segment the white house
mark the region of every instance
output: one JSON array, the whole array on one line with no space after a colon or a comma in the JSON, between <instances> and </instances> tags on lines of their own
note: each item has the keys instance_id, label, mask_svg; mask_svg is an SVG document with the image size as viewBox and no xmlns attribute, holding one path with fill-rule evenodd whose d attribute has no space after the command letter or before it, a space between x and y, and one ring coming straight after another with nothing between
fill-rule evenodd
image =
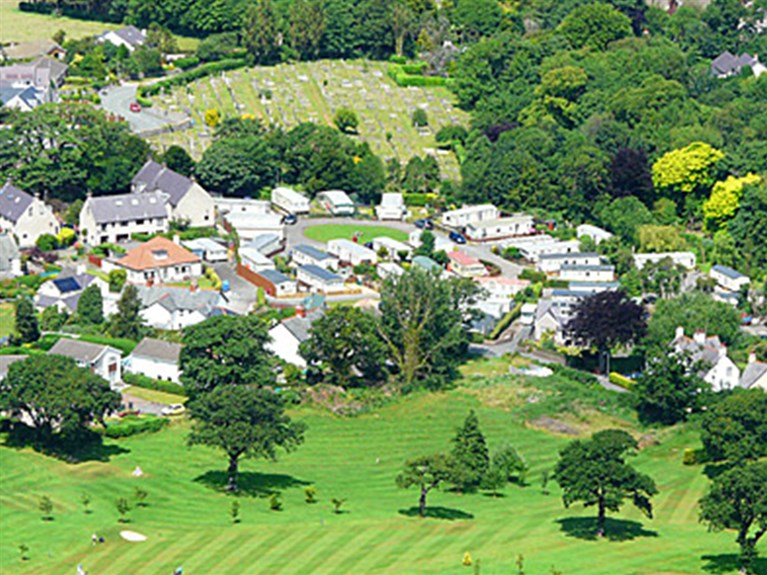
<instances>
[{"instance_id":1,"label":"white house","mask_svg":"<svg viewBox=\"0 0 767 575\"><path fill-rule=\"evenodd\" d=\"M538 263L541 257L550 255L561 254L576 253L580 251L580 242L576 240L559 241L552 238L539 240L535 238L528 242L516 241L509 242L507 245L518 248L522 257L534 263Z\"/></svg>"},{"instance_id":2,"label":"white house","mask_svg":"<svg viewBox=\"0 0 767 575\"><path fill-rule=\"evenodd\" d=\"M139 29L134 26L130 25L119 29L106 31L96 37L96 41L100 43L109 42L118 47L125 46L131 53L140 46L144 44L146 40L146 32Z\"/></svg>"},{"instance_id":3,"label":"white house","mask_svg":"<svg viewBox=\"0 0 767 575\"><path fill-rule=\"evenodd\" d=\"M530 285L530 281L522 279L499 276L493 277L486 276L482 277L475 277L474 280L480 287L487 291L491 298L503 298L507 299L512 298Z\"/></svg>"},{"instance_id":4,"label":"white house","mask_svg":"<svg viewBox=\"0 0 767 575\"><path fill-rule=\"evenodd\" d=\"M152 160L148 160L134 177L131 183L132 192L137 194L156 192L161 192L165 195L169 210L169 216L171 220L185 223L193 227L206 227L215 226L215 203L212 197L199 183L168 168Z\"/></svg>"},{"instance_id":5,"label":"white house","mask_svg":"<svg viewBox=\"0 0 767 575\"><path fill-rule=\"evenodd\" d=\"M739 292L742 288L750 283L750 278L728 266L720 265L713 265L708 276L715 280L720 287L732 292Z\"/></svg>"},{"instance_id":6,"label":"white house","mask_svg":"<svg viewBox=\"0 0 767 575\"><path fill-rule=\"evenodd\" d=\"M40 312L51 305L70 314L75 312L80 298L84 290L93 284L98 287L106 305L109 294L109 287L107 282L96 276L85 273L85 269L80 269L74 274L62 274L49 281L43 282L34 297L35 306ZM109 311L105 309L105 314Z\"/></svg>"},{"instance_id":7,"label":"white house","mask_svg":"<svg viewBox=\"0 0 767 575\"><path fill-rule=\"evenodd\" d=\"M664 252L660 253L648 253L636 254L633 256L636 267L640 270L648 263L656 264L666 258L670 258L674 265L680 265L689 270L695 269L696 263L696 257L694 253L690 252Z\"/></svg>"},{"instance_id":8,"label":"white house","mask_svg":"<svg viewBox=\"0 0 767 575\"><path fill-rule=\"evenodd\" d=\"M567 323L568 319L552 301L547 299L541 299L538 303L533 324L533 338L539 341L550 335L556 344L563 345L567 342L564 330Z\"/></svg>"},{"instance_id":9,"label":"white house","mask_svg":"<svg viewBox=\"0 0 767 575\"><path fill-rule=\"evenodd\" d=\"M0 86L0 103L7 109L15 109L23 112L27 112L32 110L44 102L44 93L32 86L24 87L4 87Z\"/></svg>"},{"instance_id":10,"label":"white house","mask_svg":"<svg viewBox=\"0 0 767 575\"><path fill-rule=\"evenodd\" d=\"M56 59L45 56L41 56L29 62L19 62L4 66L0 66L0 85L5 89L10 88L23 89L32 88L34 92L34 99L41 103L48 103L55 102L59 96L57 91L63 84L69 67ZM28 100L27 104L33 103L31 93L24 91L24 98Z\"/></svg>"},{"instance_id":11,"label":"white house","mask_svg":"<svg viewBox=\"0 0 767 575\"><path fill-rule=\"evenodd\" d=\"M456 228L462 228L473 222L495 220L499 218L500 212L493 204L481 204L483 205L465 206L459 209L444 212L442 215L442 221L444 225Z\"/></svg>"},{"instance_id":12,"label":"white house","mask_svg":"<svg viewBox=\"0 0 767 575\"><path fill-rule=\"evenodd\" d=\"M597 226L589 224L581 224L576 229L576 237L579 239L585 237L589 238L597 245L603 241L608 240L613 237L613 234L606 230Z\"/></svg>"},{"instance_id":13,"label":"white house","mask_svg":"<svg viewBox=\"0 0 767 575\"><path fill-rule=\"evenodd\" d=\"M304 285L312 292L327 293L335 293L345 291L344 279L339 275L318 266L309 264L299 266L296 271L296 276L298 283Z\"/></svg>"},{"instance_id":14,"label":"white house","mask_svg":"<svg viewBox=\"0 0 767 575\"><path fill-rule=\"evenodd\" d=\"M20 254L19 250L12 236L3 232L0 236L0 279L8 279L20 276L22 272Z\"/></svg>"},{"instance_id":15,"label":"white house","mask_svg":"<svg viewBox=\"0 0 767 575\"><path fill-rule=\"evenodd\" d=\"M142 304L141 317L148 326L165 330L180 330L184 328L201 322L216 315L231 313L226 310L223 306L225 302L218 292L203 290L194 290L187 288L159 287L152 287L138 286L139 296Z\"/></svg>"},{"instance_id":16,"label":"white house","mask_svg":"<svg viewBox=\"0 0 767 575\"><path fill-rule=\"evenodd\" d=\"M169 229L170 210L163 192L148 192L140 194L125 194L87 198L80 213L79 222L80 234L90 246L94 246L104 243L116 243L128 241L133 233L151 234L162 233Z\"/></svg>"},{"instance_id":17,"label":"white house","mask_svg":"<svg viewBox=\"0 0 767 575\"><path fill-rule=\"evenodd\" d=\"M457 251L452 251L447 254L450 261L447 269L462 277L474 277L483 276L488 274L487 270L480 260L463 252Z\"/></svg>"},{"instance_id":18,"label":"white house","mask_svg":"<svg viewBox=\"0 0 767 575\"><path fill-rule=\"evenodd\" d=\"M290 188L284 187L276 187L271 194L271 201L272 205L290 214L308 214L310 210L310 202L308 198L302 194Z\"/></svg>"},{"instance_id":19,"label":"white house","mask_svg":"<svg viewBox=\"0 0 767 575\"><path fill-rule=\"evenodd\" d=\"M342 238L328 241L328 252L336 257L343 263L347 263L354 266L364 263L375 265L378 259L376 252L358 243Z\"/></svg>"},{"instance_id":20,"label":"white house","mask_svg":"<svg viewBox=\"0 0 767 575\"><path fill-rule=\"evenodd\" d=\"M563 266L573 265L586 266L598 266L603 264L602 259L600 255L594 252L573 252L571 253L563 253L543 254L539 256L538 265L538 269L548 274L559 274Z\"/></svg>"},{"instance_id":21,"label":"white house","mask_svg":"<svg viewBox=\"0 0 767 575\"><path fill-rule=\"evenodd\" d=\"M137 284L146 283L151 284L184 281L200 277L203 272L201 259L196 255L183 248L175 242L161 236L155 237L137 246L118 259L113 259L105 261L105 268L124 269L127 273L128 282Z\"/></svg>"},{"instance_id":22,"label":"white house","mask_svg":"<svg viewBox=\"0 0 767 575\"><path fill-rule=\"evenodd\" d=\"M124 363L125 370L131 373L139 374L154 379L168 381L180 384L180 369L179 359L182 348L181 344L146 337L134 349Z\"/></svg>"},{"instance_id":23,"label":"white house","mask_svg":"<svg viewBox=\"0 0 767 575\"><path fill-rule=\"evenodd\" d=\"M305 360L299 353L299 345L310 337L311 324L325 313L320 308L305 314L301 310L296 315L277 324L268 331L272 339L265 347L284 361L301 368L305 368L307 364Z\"/></svg>"},{"instance_id":24,"label":"white house","mask_svg":"<svg viewBox=\"0 0 767 575\"><path fill-rule=\"evenodd\" d=\"M121 352L111 346L101 345L61 337L47 353L51 355L61 355L73 358L80 367L88 368L94 373L100 376L109 382L111 388L115 389L120 387L122 382L121 369Z\"/></svg>"},{"instance_id":25,"label":"white house","mask_svg":"<svg viewBox=\"0 0 767 575\"><path fill-rule=\"evenodd\" d=\"M285 238L284 229L283 216L272 212L262 214L250 212L235 212L228 212L223 218L236 230L241 240L251 240L260 235L267 234L272 234L276 235L281 239Z\"/></svg>"},{"instance_id":26,"label":"white house","mask_svg":"<svg viewBox=\"0 0 767 575\"><path fill-rule=\"evenodd\" d=\"M317 194L316 199L324 209L334 216L350 216L354 214L355 210L355 205L349 196L343 191L334 190L321 192Z\"/></svg>"},{"instance_id":27,"label":"white house","mask_svg":"<svg viewBox=\"0 0 767 575\"><path fill-rule=\"evenodd\" d=\"M381 236L373 239L372 242L372 248L377 254L381 252L382 248L386 250L387 258L394 261L398 261L400 258L400 254L405 253L405 259L409 258L412 252L412 248L408 245L387 236Z\"/></svg>"},{"instance_id":28,"label":"white house","mask_svg":"<svg viewBox=\"0 0 767 575\"><path fill-rule=\"evenodd\" d=\"M275 269L265 269L256 273L264 282L262 286L269 295L279 297L285 297L297 294L297 282L285 275Z\"/></svg>"},{"instance_id":29,"label":"white house","mask_svg":"<svg viewBox=\"0 0 767 575\"><path fill-rule=\"evenodd\" d=\"M740 385L740 370L727 355L727 346L722 343L717 336L707 336L704 330L697 329L692 338L685 336L683 327L679 326L676 330L675 338L672 344L673 349L678 353L688 352L693 362L701 362L704 366L698 375L712 386L713 391L718 391L734 389Z\"/></svg>"},{"instance_id":30,"label":"white house","mask_svg":"<svg viewBox=\"0 0 767 575\"><path fill-rule=\"evenodd\" d=\"M562 280L578 282L612 282L615 278L615 266L604 264L593 265L571 264L565 264L560 267L559 278Z\"/></svg>"},{"instance_id":31,"label":"white house","mask_svg":"<svg viewBox=\"0 0 767 575\"><path fill-rule=\"evenodd\" d=\"M520 323L523 325L527 325L532 326L535 322L536 312L538 307L536 303L532 303L528 302L523 304L520 309Z\"/></svg>"},{"instance_id":32,"label":"white house","mask_svg":"<svg viewBox=\"0 0 767 575\"><path fill-rule=\"evenodd\" d=\"M400 193L384 193L382 195L380 204L375 209L377 218L380 220L403 220L407 214L407 209L404 203L403 195Z\"/></svg>"},{"instance_id":33,"label":"white house","mask_svg":"<svg viewBox=\"0 0 767 575\"><path fill-rule=\"evenodd\" d=\"M757 361L756 354L752 351L749 355L748 364L743 371L741 379L740 386L746 389L757 388L761 389L767 392L767 363L763 362Z\"/></svg>"},{"instance_id":34,"label":"white house","mask_svg":"<svg viewBox=\"0 0 767 575\"><path fill-rule=\"evenodd\" d=\"M229 250L227 246L219 242L207 237L204 237L180 242L183 247L204 260L212 263L228 261Z\"/></svg>"},{"instance_id":35,"label":"white house","mask_svg":"<svg viewBox=\"0 0 767 575\"><path fill-rule=\"evenodd\" d=\"M9 178L0 190L0 232L8 232L16 237L19 247L24 248L34 246L38 238L44 234L56 235L59 231L59 223L53 213L52 209L39 198L21 190L13 185Z\"/></svg>"},{"instance_id":36,"label":"white house","mask_svg":"<svg viewBox=\"0 0 767 575\"><path fill-rule=\"evenodd\" d=\"M290 254L291 262L295 266L308 265L315 265L327 269L335 269L338 265L338 258L324 251L309 245L304 244L300 244L293 247Z\"/></svg>"},{"instance_id":37,"label":"white house","mask_svg":"<svg viewBox=\"0 0 767 575\"><path fill-rule=\"evenodd\" d=\"M519 213L512 216L489 220L473 221L466 224L465 228L466 234L470 239L478 241L493 241L511 237L528 235L534 232L534 226L533 217L526 214Z\"/></svg>"},{"instance_id":38,"label":"white house","mask_svg":"<svg viewBox=\"0 0 767 575\"><path fill-rule=\"evenodd\" d=\"M239 254L242 265L254 272L260 272L269 269L274 269L275 265L273 261L254 248L245 246L239 249Z\"/></svg>"}]
</instances>

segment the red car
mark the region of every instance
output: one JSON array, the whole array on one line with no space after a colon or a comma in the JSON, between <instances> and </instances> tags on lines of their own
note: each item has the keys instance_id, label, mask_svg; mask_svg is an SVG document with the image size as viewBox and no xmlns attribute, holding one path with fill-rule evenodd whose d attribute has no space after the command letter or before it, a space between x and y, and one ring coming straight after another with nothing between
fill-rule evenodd
<instances>
[{"instance_id":1,"label":"red car","mask_svg":"<svg viewBox=\"0 0 767 575\"><path fill-rule=\"evenodd\" d=\"M132 102L129 107L131 112L137 113L141 111L141 106L136 102Z\"/></svg>"}]
</instances>

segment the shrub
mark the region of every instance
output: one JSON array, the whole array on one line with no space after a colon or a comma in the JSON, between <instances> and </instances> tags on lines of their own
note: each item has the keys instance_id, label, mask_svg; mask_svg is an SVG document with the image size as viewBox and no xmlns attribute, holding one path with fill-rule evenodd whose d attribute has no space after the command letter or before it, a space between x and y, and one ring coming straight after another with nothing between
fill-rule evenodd
<instances>
[{"instance_id":1,"label":"shrub","mask_svg":"<svg viewBox=\"0 0 767 575\"><path fill-rule=\"evenodd\" d=\"M36 247L42 251L47 252L55 250L58 246L58 241L55 235L49 234L43 234L38 237L36 243Z\"/></svg>"},{"instance_id":2,"label":"shrub","mask_svg":"<svg viewBox=\"0 0 767 575\"><path fill-rule=\"evenodd\" d=\"M436 193L405 193L403 196L403 200L406 206L411 207L424 207L433 204L438 196Z\"/></svg>"},{"instance_id":3,"label":"shrub","mask_svg":"<svg viewBox=\"0 0 767 575\"><path fill-rule=\"evenodd\" d=\"M221 115L218 109L208 109L204 114L204 119L205 123L208 127L213 128L217 127L221 121Z\"/></svg>"},{"instance_id":4,"label":"shrub","mask_svg":"<svg viewBox=\"0 0 767 575\"><path fill-rule=\"evenodd\" d=\"M156 432L161 430L169 424L169 419L159 417L152 415L146 415L144 416L128 416L117 422L108 422L103 432L104 436L115 439L128 437L142 433Z\"/></svg>"},{"instance_id":5,"label":"shrub","mask_svg":"<svg viewBox=\"0 0 767 575\"><path fill-rule=\"evenodd\" d=\"M196 66L200 63L200 59L196 56L186 56L188 57L181 58L177 60L173 63L175 67L179 68L183 70L187 70Z\"/></svg>"},{"instance_id":6,"label":"shrub","mask_svg":"<svg viewBox=\"0 0 767 575\"><path fill-rule=\"evenodd\" d=\"M282 504L281 497L279 493L273 493L269 499L269 506L272 511L282 511Z\"/></svg>"},{"instance_id":7,"label":"shrub","mask_svg":"<svg viewBox=\"0 0 767 575\"><path fill-rule=\"evenodd\" d=\"M522 304L518 303L515 307L506 314L498 323L489 335L488 338L495 341L511 324L515 320L521 315L521 310Z\"/></svg>"},{"instance_id":8,"label":"shrub","mask_svg":"<svg viewBox=\"0 0 767 575\"><path fill-rule=\"evenodd\" d=\"M354 111L344 108L339 108L336 113L333 120L334 123L339 130L344 133L356 133L359 123L359 119Z\"/></svg>"},{"instance_id":9,"label":"shrub","mask_svg":"<svg viewBox=\"0 0 767 575\"><path fill-rule=\"evenodd\" d=\"M136 98L136 102L143 108L148 108L152 106L152 102L151 99L142 96L137 94Z\"/></svg>"},{"instance_id":10,"label":"shrub","mask_svg":"<svg viewBox=\"0 0 767 575\"><path fill-rule=\"evenodd\" d=\"M534 283L545 282L547 278L546 273L537 271L525 267L519 275L519 279L526 279Z\"/></svg>"},{"instance_id":11,"label":"shrub","mask_svg":"<svg viewBox=\"0 0 767 575\"><path fill-rule=\"evenodd\" d=\"M425 110L418 108L413 111L411 118L413 126L418 128L428 126L428 116Z\"/></svg>"},{"instance_id":12,"label":"shrub","mask_svg":"<svg viewBox=\"0 0 767 575\"><path fill-rule=\"evenodd\" d=\"M630 390L635 386L635 381L623 375L616 372L611 372L609 375L609 381L614 384L619 386L625 389Z\"/></svg>"},{"instance_id":13,"label":"shrub","mask_svg":"<svg viewBox=\"0 0 767 575\"><path fill-rule=\"evenodd\" d=\"M305 499L307 504L312 504L316 503L316 495L317 491L316 487L312 486L307 486L304 490Z\"/></svg>"},{"instance_id":14,"label":"shrub","mask_svg":"<svg viewBox=\"0 0 767 575\"><path fill-rule=\"evenodd\" d=\"M76 233L73 229L64 227L60 231L57 235L56 239L59 244L63 246L67 246L71 245L74 241L76 237Z\"/></svg>"},{"instance_id":15,"label":"shrub","mask_svg":"<svg viewBox=\"0 0 767 575\"><path fill-rule=\"evenodd\" d=\"M692 448L685 448L683 455L683 465L695 465L697 462L697 457L696 450Z\"/></svg>"},{"instance_id":16,"label":"shrub","mask_svg":"<svg viewBox=\"0 0 767 575\"><path fill-rule=\"evenodd\" d=\"M140 374L123 372L123 380L127 385L179 395L186 396L186 391L183 386L172 382L156 380Z\"/></svg>"}]
</instances>

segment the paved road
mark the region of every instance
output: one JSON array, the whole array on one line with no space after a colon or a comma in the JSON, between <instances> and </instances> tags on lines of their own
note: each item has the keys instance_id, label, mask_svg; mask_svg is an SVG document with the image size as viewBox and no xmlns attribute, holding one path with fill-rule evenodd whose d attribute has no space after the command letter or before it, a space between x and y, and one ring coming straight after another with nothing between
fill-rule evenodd
<instances>
[{"instance_id":1,"label":"paved road","mask_svg":"<svg viewBox=\"0 0 767 575\"><path fill-rule=\"evenodd\" d=\"M112 113L124 117L129 123L132 131L139 133L161 128L170 123L176 123L183 120L185 116L179 114L155 113L152 108L144 108L138 113L130 111L130 104L136 101L137 84L123 84L123 85L106 88L106 94L102 95L102 107Z\"/></svg>"}]
</instances>

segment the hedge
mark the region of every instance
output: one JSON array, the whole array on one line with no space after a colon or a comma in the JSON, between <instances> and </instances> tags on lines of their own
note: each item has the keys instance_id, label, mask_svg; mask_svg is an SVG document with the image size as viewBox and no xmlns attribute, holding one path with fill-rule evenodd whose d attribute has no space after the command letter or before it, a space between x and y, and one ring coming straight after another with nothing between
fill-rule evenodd
<instances>
[{"instance_id":1,"label":"hedge","mask_svg":"<svg viewBox=\"0 0 767 575\"><path fill-rule=\"evenodd\" d=\"M152 106L153 102L148 98L144 97L140 95L136 95L136 102L143 108L147 108Z\"/></svg>"},{"instance_id":2,"label":"hedge","mask_svg":"<svg viewBox=\"0 0 767 575\"><path fill-rule=\"evenodd\" d=\"M216 73L239 68L246 66L246 61L243 59L230 59L201 65L201 66L181 73L153 84L139 87L138 96L143 97L155 96L165 89L188 84L193 81Z\"/></svg>"},{"instance_id":3,"label":"hedge","mask_svg":"<svg viewBox=\"0 0 767 575\"><path fill-rule=\"evenodd\" d=\"M437 198L437 193L403 193L403 200L406 206L411 207L424 207L428 204L432 204Z\"/></svg>"},{"instance_id":4,"label":"hedge","mask_svg":"<svg viewBox=\"0 0 767 575\"><path fill-rule=\"evenodd\" d=\"M139 416L128 416L117 422L108 422L103 432L106 437L115 438L122 438L131 436L142 433L159 431L169 424L168 418L161 418L154 415Z\"/></svg>"},{"instance_id":5,"label":"hedge","mask_svg":"<svg viewBox=\"0 0 767 575\"><path fill-rule=\"evenodd\" d=\"M156 380L146 376L139 374L123 372L123 380L127 385L178 395L187 397L186 389L181 385L172 382Z\"/></svg>"},{"instance_id":6,"label":"hedge","mask_svg":"<svg viewBox=\"0 0 767 575\"><path fill-rule=\"evenodd\" d=\"M515 307L506 314L498 323L489 335L488 338L495 341L508 327L511 323L521 315L521 310L522 304L518 303Z\"/></svg>"},{"instance_id":7,"label":"hedge","mask_svg":"<svg viewBox=\"0 0 767 575\"><path fill-rule=\"evenodd\" d=\"M550 368L557 374L561 375L579 383L592 386L599 386L599 381L595 376L589 373L555 363L546 365Z\"/></svg>"},{"instance_id":8,"label":"hedge","mask_svg":"<svg viewBox=\"0 0 767 575\"><path fill-rule=\"evenodd\" d=\"M635 386L635 381L623 375L616 372L610 372L609 377L609 381L614 384L619 386L625 389L630 390Z\"/></svg>"},{"instance_id":9,"label":"hedge","mask_svg":"<svg viewBox=\"0 0 767 575\"><path fill-rule=\"evenodd\" d=\"M418 87L445 86L449 83L447 78L436 76L422 76L423 68L417 64L405 65L392 63L387 66L387 74L399 87Z\"/></svg>"},{"instance_id":10,"label":"hedge","mask_svg":"<svg viewBox=\"0 0 767 575\"><path fill-rule=\"evenodd\" d=\"M187 57L181 58L173 62L174 66L183 70L187 70L196 66L200 63L200 59L196 56L192 55Z\"/></svg>"}]
</instances>

